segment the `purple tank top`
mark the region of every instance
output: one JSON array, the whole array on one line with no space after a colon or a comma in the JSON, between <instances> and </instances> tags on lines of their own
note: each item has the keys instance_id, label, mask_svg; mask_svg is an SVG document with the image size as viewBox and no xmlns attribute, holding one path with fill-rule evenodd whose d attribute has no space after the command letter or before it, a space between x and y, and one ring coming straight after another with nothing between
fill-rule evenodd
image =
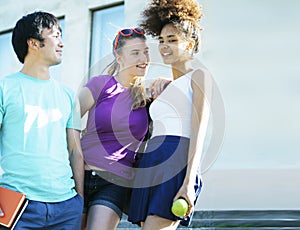
<instances>
[{"instance_id":1,"label":"purple tank top","mask_svg":"<svg viewBox=\"0 0 300 230\"><path fill-rule=\"evenodd\" d=\"M146 107L131 111L132 99L129 90L117 82L113 76L100 76L94 77L85 85L91 92L96 103L94 107L90 109L87 122L87 131L81 139L81 144L85 162L90 165L98 167L128 179L133 178L132 166L134 162L134 157L143 140L148 128L148 119Z\"/></svg>"}]
</instances>

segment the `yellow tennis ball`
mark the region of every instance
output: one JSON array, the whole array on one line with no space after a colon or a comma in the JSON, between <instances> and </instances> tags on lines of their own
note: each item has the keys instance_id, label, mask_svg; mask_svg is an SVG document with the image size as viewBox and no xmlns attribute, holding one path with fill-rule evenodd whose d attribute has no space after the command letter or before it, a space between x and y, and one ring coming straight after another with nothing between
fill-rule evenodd
<instances>
[{"instance_id":1,"label":"yellow tennis ball","mask_svg":"<svg viewBox=\"0 0 300 230\"><path fill-rule=\"evenodd\" d=\"M185 216L187 212L189 207L188 203L185 199L181 198L177 199L177 200L173 202L173 204L171 208L172 213L176 216L181 217Z\"/></svg>"}]
</instances>

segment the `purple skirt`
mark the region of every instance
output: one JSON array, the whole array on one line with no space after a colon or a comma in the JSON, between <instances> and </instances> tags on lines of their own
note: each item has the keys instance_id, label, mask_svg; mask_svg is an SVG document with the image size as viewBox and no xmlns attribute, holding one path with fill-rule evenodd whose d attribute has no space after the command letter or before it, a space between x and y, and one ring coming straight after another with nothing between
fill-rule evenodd
<instances>
[{"instance_id":1,"label":"purple skirt","mask_svg":"<svg viewBox=\"0 0 300 230\"><path fill-rule=\"evenodd\" d=\"M181 220L180 224L186 226L190 225L193 213L189 216L185 218L178 217L172 214L171 207L175 196L182 185L186 174L186 168L189 146L189 139L184 137L172 136L159 136L153 138L148 141L146 149L141 159L137 170L132 193L128 217L128 221L137 224L146 220L147 216L154 215L174 221ZM201 190L202 183L198 172L194 187L195 188L196 202Z\"/></svg>"}]
</instances>

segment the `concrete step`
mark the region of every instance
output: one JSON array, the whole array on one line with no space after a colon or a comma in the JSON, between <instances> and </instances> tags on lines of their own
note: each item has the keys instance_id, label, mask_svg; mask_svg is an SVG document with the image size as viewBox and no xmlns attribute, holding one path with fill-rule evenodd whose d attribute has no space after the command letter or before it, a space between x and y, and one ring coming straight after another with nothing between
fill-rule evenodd
<instances>
[{"instance_id":1,"label":"concrete step","mask_svg":"<svg viewBox=\"0 0 300 230\"><path fill-rule=\"evenodd\" d=\"M293 230L297 229L300 230L300 210L231 210L225 211L196 211L194 215L193 220L190 226L186 227L181 226L177 229L189 229L210 230L214 229L223 230L235 229L246 230L260 230L264 229L273 230ZM128 216L124 215L117 229L129 230L133 230L140 229L140 227L136 225L133 225L127 221L127 217Z\"/></svg>"}]
</instances>

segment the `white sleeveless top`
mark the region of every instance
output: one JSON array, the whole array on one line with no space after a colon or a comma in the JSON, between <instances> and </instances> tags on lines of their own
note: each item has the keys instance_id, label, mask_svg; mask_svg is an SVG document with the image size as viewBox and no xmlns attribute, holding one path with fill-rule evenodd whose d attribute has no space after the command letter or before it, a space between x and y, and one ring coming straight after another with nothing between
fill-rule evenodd
<instances>
[{"instance_id":1,"label":"white sleeveless top","mask_svg":"<svg viewBox=\"0 0 300 230\"><path fill-rule=\"evenodd\" d=\"M190 138L191 123L192 113L192 96L193 94L191 86L191 77L194 71L188 73L171 82L161 94L154 100L150 106L150 115L153 122L153 126L152 137L156 136L165 135L169 135L180 136Z\"/></svg>"}]
</instances>

